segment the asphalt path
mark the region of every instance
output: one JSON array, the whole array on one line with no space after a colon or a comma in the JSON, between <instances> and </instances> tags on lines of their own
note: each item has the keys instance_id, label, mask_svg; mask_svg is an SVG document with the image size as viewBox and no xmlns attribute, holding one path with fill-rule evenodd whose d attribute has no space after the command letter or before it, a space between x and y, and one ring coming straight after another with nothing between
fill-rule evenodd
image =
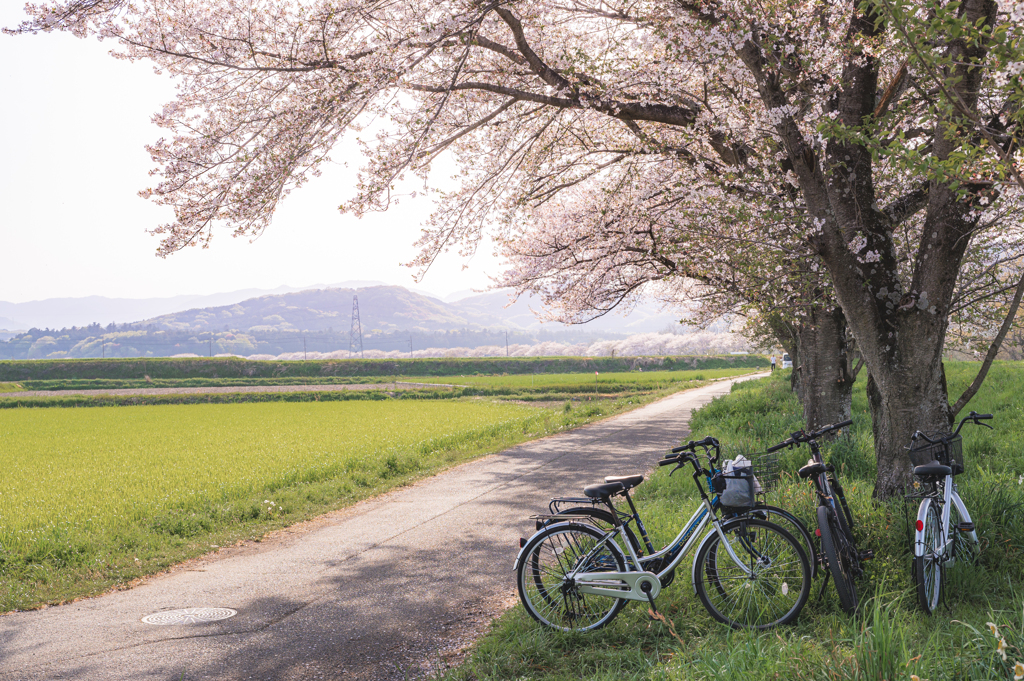
<instances>
[{"instance_id":1,"label":"asphalt path","mask_svg":"<svg viewBox=\"0 0 1024 681\"><path fill-rule=\"evenodd\" d=\"M568 432L533 441L455 468L437 476L272 535L264 541L224 549L144 581L135 588L65 605L0 617L0 677L3 681L52 679L127 680L353 679L357 681L414 678L441 664L452 651L464 646L515 599L512 563L518 550L518 537L532 534L531 514L544 511L551 495L570 494L609 475L647 471L661 454L687 436L690 411L729 391L731 384L749 376L675 394L651 405ZM142 623L142 617L163 611L199 607L232 608L236 616L215 622L158 626Z\"/></svg>"}]
</instances>

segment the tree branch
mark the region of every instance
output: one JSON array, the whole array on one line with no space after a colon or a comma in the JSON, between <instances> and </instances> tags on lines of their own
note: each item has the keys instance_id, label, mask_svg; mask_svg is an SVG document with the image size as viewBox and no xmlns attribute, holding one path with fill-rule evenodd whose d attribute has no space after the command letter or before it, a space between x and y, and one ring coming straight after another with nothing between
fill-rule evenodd
<instances>
[{"instance_id":1,"label":"tree branch","mask_svg":"<svg viewBox=\"0 0 1024 681\"><path fill-rule=\"evenodd\" d=\"M951 408L951 417L955 417L974 396L982 384L1016 316L1024 291L1024 276L1022 276L1017 286L1015 294L1007 314L997 335L991 344L981 368L974 380Z\"/></svg>"}]
</instances>

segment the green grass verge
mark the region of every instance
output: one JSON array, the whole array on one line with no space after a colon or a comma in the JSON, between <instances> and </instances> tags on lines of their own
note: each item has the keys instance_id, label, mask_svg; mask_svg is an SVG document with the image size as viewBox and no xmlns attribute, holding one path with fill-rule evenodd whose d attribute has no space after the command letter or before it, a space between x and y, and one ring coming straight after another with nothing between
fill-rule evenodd
<instances>
[{"instance_id":1,"label":"green grass verge","mask_svg":"<svg viewBox=\"0 0 1024 681\"><path fill-rule=\"evenodd\" d=\"M639 406L669 392L661 391L619 399L560 405L558 409L471 399L463 400L150 406L112 409L66 410L27 409L5 411L0 418L0 564L0 612L60 602L101 592L242 539L258 539L268 531L344 506L484 454Z\"/></svg>"},{"instance_id":2,"label":"green grass verge","mask_svg":"<svg viewBox=\"0 0 1024 681\"><path fill-rule=\"evenodd\" d=\"M874 466L869 415L862 382L854 395L854 425L850 439L828 446L827 457L840 467L856 521L859 544L877 551L864 579L858 583L863 611L855 618L843 615L831 583L819 601L820 579L812 586L812 596L796 624L764 633L732 631L713 621L694 595L689 576L692 554L677 569L676 581L658 598L658 608L672 620L678 639L662 623L649 621L644 608L631 603L609 627L586 635L565 635L541 629L518 605L500 618L459 668L447 672L447 679L765 679L909 679L912 673L923 679L1013 679L1015 662L1024 660L1024 497L1024 454L1018 444L1024 434L1024 364L996 363L989 380L968 408L996 414L995 431L965 427L965 444L970 470L960 480L960 491L973 515L985 546L978 568L962 567L947 573L946 608L929 617L918 611L911 581L907 527L917 510L898 501L883 504L872 501ZM767 379L736 384L731 394L694 413L693 436L715 435L728 445L729 453L761 451L801 426L801 407L788 389L788 371ZM638 504L655 539L663 543L672 538L698 501L692 478L659 469L637 491ZM797 512L812 529L814 506L811 489L791 477L769 500ZM978 364L948 363L947 374L954 398L972 378ZM806 448L785 453L784 469L793 472L809 457ZM1005 662L996 649L1002 637L1007 645ZM985 622L997 625L999 637L992 636Z\"/></svg>"},{"instance_id":3,"label":"green grass verge","mask_svg":"<svg viewBox=\"0 0 1024 681\"><path fill-rule=\"evenodd\" d=\"M0 382L0 393L4 393L17 392L25 390L21 385L14 383L4 382Z\"/></svg>"},{"instance_id":4,"label":"green grass verge","mask_svg":"<svg viewBox=\"0 0 1024 681\"><path fill-rule=\"evenodd\" d=\"M158 358L47 360L0 360L0 381L104 379L109 380L179 379L202 378L282 378L331 377L456 376L478 374L500 375L505 374L623 372L642 370L697 370L741 367L767 368L767 359L759 355L715 356L599 357L590 358L574 357L462 358L433 358L382 360L360 359L292 361L260 361L237 358Z\"/></svg>"}]
</instances>

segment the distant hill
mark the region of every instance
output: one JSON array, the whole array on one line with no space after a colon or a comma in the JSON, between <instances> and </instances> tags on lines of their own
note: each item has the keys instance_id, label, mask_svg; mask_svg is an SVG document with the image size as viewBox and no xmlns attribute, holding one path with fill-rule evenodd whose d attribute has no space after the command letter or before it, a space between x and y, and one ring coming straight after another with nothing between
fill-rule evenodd
<instances>
[{"instance_id":1,"label":"distant hill","mask_svg":"<svg viewBox=\"0 0 1024 681\"><path fill-rule=\"evenodd\" d=\"M358 295L361 325L365 334L375 329L385 331L418 329L432 331L481 325L461 314L453 306L397 286L373 286L364 288L326 288L252 298L230 305L192 309L164 315L138 322L136 326L153 326L159 329L178 330L217 331L228 330L255 333L282 331L348 331L351 323L353 296Z\"/></svg>"},{"instance_id":2,"label":"distant hill","mask_svg":"<svg viewBox=\"0 0 1024 681\"><path fill-rule=\"evenodd\" d=\"M471 296L449 303L396 286L373 286L360 288L328 288L257 297L229 305L193 309L163 315L136 323L137 327L153 326L161 330L236 331L252 333L267 333L281 331L346 331L350 328L353 296L358 295L361 323L364 333L404 331L443 331L457 329L507 328L528 331L570 330L592 334L601 331L619 334L644 333L664 330L666 326L677 325L678 316L659 312L654 308L637 308L626 318L611 314L582 326L568 326L556 323L542 324L531 309L540 310L539 300L522 297L510 306L508 291L497 291Z\"/></svg>"}]
</instances>

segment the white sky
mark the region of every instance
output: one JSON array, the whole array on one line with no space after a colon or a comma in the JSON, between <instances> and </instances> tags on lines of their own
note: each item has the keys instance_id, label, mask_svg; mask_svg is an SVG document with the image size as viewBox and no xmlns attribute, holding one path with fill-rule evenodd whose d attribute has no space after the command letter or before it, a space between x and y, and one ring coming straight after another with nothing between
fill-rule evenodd
<instances>
[{"instance_id":1,"label":"white sky","mask_svg":"<svg viewBox=\"0 0 1024 681\"><path fill-rule=\"evenodd\" d=\"M337 213L336 206L349 198L358 160L351 157L349 169L336 165L286 199L267 232L257 242L232 238L227 230L215 234L210 250L190 248L162 260L154 255L159 241L144 230L171 220L170 211L137 197L137 191L158 181L147 174L153 165L143 146L162 134L149 117L174 95L170 79L153 74L150 64L119 61L106 54L112 45L59 34L0 37L0 146L0 300L11 302L94 295L139 298L223 292L252 287L270 289L283 285L300 286L364 279L417 287L443 296L456 291L489 286L487 275L498 275L501 266L483 246L463 271L461 258L453 254L439 260L418 286L412 280L413 271L400 265L412 258L420 224L431 210L428 201L406 199L398 209L358 219ZM0 26L13 27L24 17L17 0L6 0L0 8Z\"/></svg>"}]
</instances>

